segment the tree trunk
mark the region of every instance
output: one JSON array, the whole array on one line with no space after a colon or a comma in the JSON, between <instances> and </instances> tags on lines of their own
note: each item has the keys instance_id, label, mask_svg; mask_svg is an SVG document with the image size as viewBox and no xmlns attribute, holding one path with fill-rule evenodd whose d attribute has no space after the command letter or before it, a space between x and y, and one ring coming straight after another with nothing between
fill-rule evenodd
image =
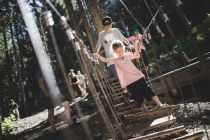
<instances>
[{"instance_id":1,"label":"tree trunk","mask_svg":"<svg viewBox=\"0 0 210 140\"><path fill-rule=\"evenodd\" d=\"M4 75L5 74L4 78L5 77L9 77L7 78L5 78L5 82L4 85L5 87L3 93L3 94L7 93L5 94L9 95L12 93L12 89L8 87L8 85L12 85L13 81L12 83L12 77L11 72L12 70L10 69L8 70L3 70L3 73L0 74ZM7 30L4 24L3 26L3 32L4 42L5 56L5 60L6 62L5 67L10 68L11 66L12 65L10 60L12 59L9 57L9 53L7 41L7 34L6 32ZM10 94L8 94L9 92ZM6 84L7 83L9 84Z\"/></svg>"},{"instance_id":2,"label":"tree trunk","mask_svg":"<svg viewBox=\"0 0 210 140\"><path fill-rule=\"evenodd\" d=\"M70 21L73 27L72 27L76 32L78 36L78 37L82 38L81 30L80 30L77 19L75 13L74 8L73 10L73 6L71 0L64 0L68 14L70 18Z\"/></svg>"},{"instance_id":3,"label":"tree trunk","mask_svg":"<svg viewBox=\"0 0 210 140\"><path fill-rule=\"evenodd\" d=\"M12 87L15 88L19 89L18 90L14 90L13 88L12 94L12 97L16 97L16 98L18 101L18 103L21 103L21 97L20 99L21 95L20 97L19 82L18 78L19 70L19 64L17 50L14 39L14 33L12 25L10 25L9 29L10 27L10 29L12 44L13 48L12 46L13 52L14 58L13 62L15 67L13 71L15 80L14 83L16 83L16 87ZM18 93L18 97L15 93L14 95L13 93L15 91Z\"/></svg>"},{"instance_id":4,"label":"tree trunk","mask_svg":"<svg viewBox=\"0 0 210 140\"><path fill-rule=\"evenodd\" d=\"M78 4L81 17L83 20L83 24L84 22L85 29L89 42L92 49L96 48L94 47L96 44L94 40L92 33L91 35L91 30L89 26L87 25L89 25L87 19L85 15L84 8L83 8L81 0L77 0L77 2Z\"/></svg>"},{"instance_id":5,"label":"tree trunk","mask_svg":"<svg viewBox=\"0 0 210 140\"><path fill-rule=\"evenodd\" d=\"M21 48L19 47L23 47L23 43L20 43L20 41L19 36L18 36L20 32L19 33L19 28L17 26L16 16L19 16L16 14L15 16L15 12L18 13L15 11L14 10L13 8L12 15L14 26L15 32L14 34L17 41L17 45L19 52L19 56L18 60L19 62L19 66L17 68L19 72L18 76L19 78L18 77L19 82L20 86L19 84L21 95L21 104L22 108L25 108L26 102L25 92L24 87L24 69L23 58L21 50L20 52Z\"/></svg>"},{"instance_id":6,"label":"tree trunk","mask_svg":"<svg viewBox=\"0 0 210 140\"><path fill-rule=\"evenodd\" d=\"M101 17L100 13L98 9L96 0L87 0L87 5L89 13L90 14L95 28L97 32L98 33L102 31L103 30L103 26L101 21Z\"/></svg>"},{"instance_id":7,"label":"tree trunk","mask_svg":"<svg viewBox=\"0 0 210 140\"><path fill-rule=\"evenodd\" d=\"M5 53L5 57L7 60L8 54L8 50L7 41L6 30L4 24L3 27L3 35L4 41Z\"/></svg>"}]
</instances>

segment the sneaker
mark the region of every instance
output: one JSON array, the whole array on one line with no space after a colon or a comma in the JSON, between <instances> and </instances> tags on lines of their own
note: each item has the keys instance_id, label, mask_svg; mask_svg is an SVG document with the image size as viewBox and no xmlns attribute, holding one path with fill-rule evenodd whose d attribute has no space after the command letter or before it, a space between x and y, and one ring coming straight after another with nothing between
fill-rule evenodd
<instances>
[{"instance_id":1,"label":"sneaker","mask_svg":"<svg viewBox=\"0 0 210 140\"><path fill-rule=\"evenodd\" d=\"M160 104L159 108L165 108L170 106L167 104Z\"/></svg>"},{"instance_id":2,"label":"sneaker","mask_svg":"<svg viewBox=\"0 0 210 140\"><path fill-rule=\"evenodd\" d=\"M167 104L159 104L154 107L155 108L150 109L150 111L155 111L161 108L169 107L169 105Z\"/></svg>"},{"instance_id":3,"label":"sneaker","mask_svg":"<svg viewBox=\"0 0 210 140\"><path fill-rule=\"evenodd\" d=\"M159 109L162 105L163 104L159 104L149 110L150 111L155 111Z\"/></svg>"}]
</instances>

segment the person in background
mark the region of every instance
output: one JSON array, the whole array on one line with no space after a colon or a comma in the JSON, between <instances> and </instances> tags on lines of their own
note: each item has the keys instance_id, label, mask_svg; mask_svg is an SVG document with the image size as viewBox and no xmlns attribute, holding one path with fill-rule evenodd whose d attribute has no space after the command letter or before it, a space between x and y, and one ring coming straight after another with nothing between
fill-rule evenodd
<instances>
[{"instance_id":1,"label":"person in background","mask_svg":"<svg viewBox=\"0 0 210 140\"><path fill-rule=\"evenodd\" d=\"M177 45L173 47L172 54L175 60L178 64L180 66L184 66L189 64L190 60L186 54L185 52L181 51L180 47Z\"/></svg>"},{"instance_id":2,"label":"person in background","mask_svg":"<svg viewBox=\"0 0 210 140\"><path fill-rule=\"evenodd\" d=\"M73 69L70 69L69 78L70 84L75 92L79 95L78 96L82 97L86 95L86 91L82 89L79 83L79 79L77 75L75 74Z\"/></svg>"},{"instance_id":3,"label":"person in background","mask_svg":"<svg viewBox=\"0 0 210 140\"><path fill-rule=\"evenodd\" d=\"M9 112L15 116L16 120L19 120L20 118L20 116L17 103L15 103L13 99L10 99L9 102Z\"/></svg>"},{"instance_id":4,"label":"person in background","mask_svg":"<svg viewBox=\"0 0 210 140\"><path fill-rule=\"evenodd\" d=\"M48 109L48 121L51 127L54 132L56 131L55 122L54 110L55 104L53 103L51 95L47 86L45 82L44 78L40 69L39 69L36 76L38 81L39 86L43 94L44 94L43 97L45 107ZM62 105L64 108L64 113L67 121L70 126L73 125L73 124L70 111L70 103L69 99L66 98L61 95Z\"/></svg>"},{"instance_id":5,"label":"person in background","mask_svg":"<svg viewBox=\"0 0 210 140\"><path fill-rule=\"evenodd\" d=\"M85 76L82 74L81 73L78 69L77 74L79 80L79 84L83 90L86 90L87 87L86 80Z\"/></svg>"},{"instance_id":6,"label":"person in background","mask_svg":"<svg viewBox=\"0 0 210 140\"><path fill-rule=\"evenodd\" d=\"M137 46L135 49L135 53L127 53L125 52L125 48L122 41L118 40L115 40L112 44L112 46L113 52L117 55L114 57L105 58L98 54L99 53L94 53L95 58L96 58L102 61L102 62L106 62L110 64L114 64L116 66L116 70L118 74L121 87L123 88L127 88L127 89L132 95L137 104L141 106L143 111L147 111L147 108L144 102L144 98L148 100L152 100L156 103L156 107L152 109L155 110L163 106L156 94L155 94L147 84L145 80L145 76L143 74L140 70L136 68L132 61L134 59L140 58L140 56Z\"/></svg>"},{"instance_id":7,"label":"person in background","mask_svg":"<svg viewBox=\"0 0 210 140\"><path fill-rule=\"evenodd\" d=\"M140 34L138 29L136 28L134 28L132 32L133 36L129 37L128 39L131 43L133 45L137 47L139 52L141 53L142 57L146 70L148 69L149 61L148 57L145 51L146 49L144 45L143 41L146 40L146 34L144 35ZM143 29L144 31L142 32L145 32L145 29Z\"/></svg>"},{"instance_id":8,"label":"person in background","mask_svg":"<svg viewBox=\"0 0 210 140\"><path fill-rule=\"evenodd\" d=\"M8 96L4 97L3 101L2 102L1 108L2 120L7 117L12 116L10 115L14 116L14 120L13 121L20 119L20 116L18 108L18 104L16 103L15 102L11 97L6 97Z\"/></svg>"}]
</instances>

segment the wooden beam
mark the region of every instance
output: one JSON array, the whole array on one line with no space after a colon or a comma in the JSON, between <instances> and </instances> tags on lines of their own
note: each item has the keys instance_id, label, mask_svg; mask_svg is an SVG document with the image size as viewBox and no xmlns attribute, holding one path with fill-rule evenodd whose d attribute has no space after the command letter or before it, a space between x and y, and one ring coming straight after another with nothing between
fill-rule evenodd
<instances>
[{"instance_id":1,"label":"wooden beam","mask_svg":"<svg viewBox=\"0 0 210 140\"><path fill-rule=\"evenodd\" d=\"M136 108L134 108L131 106L126 108L129 110L121 111L122 112L117 112L117 115L120 116L132 113L137 113L142 112L142 109L140 107Z\"/></svg>"},{"instance_id":2,"label":"wooden beam","mask_svg":"<svg viewBox=\"0 0 210 140\"><path fill-rule=\"evenodd\" d=\"M180 107L180 105L175 105L175 106L163 108L161 108L155 111L142 112L134 114L124 115L124 118L130 122L132 122L136 121L149 119L156 118L167 115L171 114L178 110Z\"/></svg>"},{"instance_id":3,"label":"wooden beam","mask_svg":"<svg viewBox=\"0 0 210 140\"><path fill-rule=\"evenodd\" d=\"M146 132L146 131L150 131L157 128L161 127L165 127L173 124L176 122L176 118L172 115L168 116L165 116L161 118L156 119L151 121L147 121L144 123L137 123L127 126L126 125L126 129L130 132L128 134L127 132L127 137L131 137L132 135L140 133L142 134ZM137 129L139 130L136 130Z\"/></svg>"},{"instance_id":4,"label":"wooden beam","mask_svg":"<svg viewBox=\"0 0 210 140\"><path fill-rule=\"evenodd\" d=\"M181 137L179 137L173 140L198 140L196 139L201 140L204 136L205 135L203 131L197 131L199 132L191 133L190 133Z\"/></svg>"},{"instance_id":5,"label":"wooden beam","mask_svg":"<svg viewBox=\"0 0 210 140\"><path fill-rule=\"evenodd\" d=\"M159 138L166 136L168 136L172 134L181 133L179 132L185 131L185 130L184 126L179 126L174 128L173 128L157 132L153 133L143 136L142 136L135 138L129 139L132 140L145 140Z\"/></svg>"}]
</instances>

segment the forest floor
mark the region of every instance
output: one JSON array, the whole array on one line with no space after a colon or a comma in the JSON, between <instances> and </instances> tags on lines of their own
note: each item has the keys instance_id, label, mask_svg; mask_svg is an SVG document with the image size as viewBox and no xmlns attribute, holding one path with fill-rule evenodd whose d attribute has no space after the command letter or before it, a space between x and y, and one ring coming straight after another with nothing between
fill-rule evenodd
<instances>
[{"instance_id":1,"label":"forest floor","mask_svg":"<svg viewBox=\"0 0 210 140\"><path fill-rule=\"evenodd\" d=\"M79 123L75 126L70 126L63 120L64 116L63 111L65 110L61 107L56 107L55 112L57 123L56 122L57 131L53 133L47 122L47 110L26 118L21 119L15 122L16 126L11 132L9 136L3 138L5 139L18 140L18 139L23 140L48 140L46 139L55 140L65 140L69 139L76 140L83 140L87 139L87 133L89 130L90 136L95 140L105 140L109 139L107 131L99 113L96 111L96 107L90 107L88 108L82 109L83 115L78 121ZM198 102L196 103L180 104L181 108L175 115L176 116L178 125L183 125L188 129L185 129L189 132L196 132L202 129L206 134L209 133L210 138L210 102ZM86 124L88 128L87 129L88 131L84 131L84 125L82 124ZM203 138L208 140L207 135Z\"/></svg>"}]
</instances>

